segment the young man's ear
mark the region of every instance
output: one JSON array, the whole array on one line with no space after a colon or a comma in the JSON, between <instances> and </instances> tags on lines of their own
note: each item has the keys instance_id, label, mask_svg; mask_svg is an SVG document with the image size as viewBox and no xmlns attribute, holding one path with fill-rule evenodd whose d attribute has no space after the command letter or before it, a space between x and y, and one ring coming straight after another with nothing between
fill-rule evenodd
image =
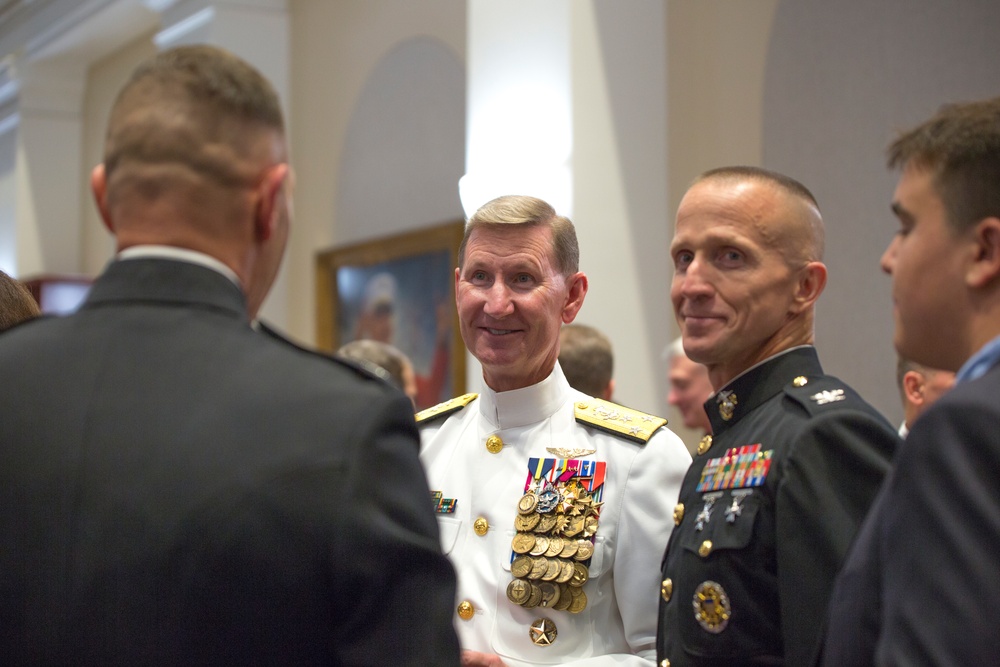
<instances>
[{"instance_id":1,"label":"young man's ear","mask_svg":"<svg viewBox=\"0 0 1000 667\"><path fill-rule=\"evenodd\" d=\"M923 378L921 374L912 370L905 373L903 377L903 390L909 402L916 405L921 405L924 399L922 387L923 385Z\"/></svg>"},{"instance_id":2,"label":"young man's ear","mask_svg":"<svg viewBox=\"0 0 1000 667\"><path fill-rule=\"evenodd\" d=\"M279 198L283 196L283 188L288 177L290 168L287 163L279 163L268 168L256 189L257 200L255 214L255 232L258 240L265 241L269 239L276 229Z\"/></svg>"},{"instance_id":3,"label":"young man's ear","mask_svg":"<svg viewBox=\"0 0 1000 667\"><path fill-rule=\"evenodd\" d=\"M97 209L104 225L113 235L115 232L107 204L107 184L105 168L102 162L92 169L90 182L92 191Z\"/></svg>"},{"instance_id":4,"label":"young man's ear","mask_svg":"<svg viewBox=\"0 0 1000 667\"><path fill-rule=\"evenodd\" d=\"M973 259L968 269L966 277L967 283L970 287L984 287L995 281L1000 274L1000 218L990 217L982 220L976 225L972 242L974 244Z\"/></svg>"}]
</instances>

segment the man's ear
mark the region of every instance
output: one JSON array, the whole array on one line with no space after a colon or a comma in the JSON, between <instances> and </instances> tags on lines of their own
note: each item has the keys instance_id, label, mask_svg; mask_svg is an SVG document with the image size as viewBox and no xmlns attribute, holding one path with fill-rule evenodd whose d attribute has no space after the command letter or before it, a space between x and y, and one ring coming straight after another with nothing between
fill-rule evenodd
<instances>
[{"instance_id":1,"label":"man's ear","mask_svg":"<svg viewBox=\"0 0 1000 667\"><path fill-rule=\"evenodd\" d=\"M915 405L920 405L924 402L923 389L924 378L919 372L911 370L905 373L903 377L903 390L906 397L909 402Z\"/></svg>"},{"instance_id":2,"label":"man's ear","mask_svg":"<svg viewBox=\"0 0 1000 667\"><path fill-rule=\"evenodd\" d=\"M966 273L966 282L971 287L984 287L995 281L1000 274L1000 218L990 217L982 220L975 226L973 239L974 249L973 259Z\"/></svg>"},{"instance_id":3,"label":"man's ear","mask_svg":"<svg viewBox=\"0 0 1000 667\"><path fill-rule=\"evenodd\" d=\"M800 313L813 306L823 291L827 280L827 269L823 263L818 261L811 261L800 269L793 304L793 312Z\"/></svg>"},{"instance_id":4,"label":"man's ear","mask_svg":"<svg viewBox=\"0 0 1000 667\"><path fill-rule=\"evenodd\" d=\"M278 203L280 197L284 196L283 187L291 169L287 163L279 163L268 168L256 189L257 201L255 211L254 227L256 238L261 241L267 241L274 232L277 224L279 207Z\"/></svg>"},{"instance_id":5,"label":"man's ear","mask_svg":"<svg viewBox=\"0 0 1000 667\"><path fill-rule=\"evenodd\" d=\"M615 381L612 377L604 391L602 396L599 398L603 398L604 400L611 401L614 393L615 385Z\"/></svg>"},{"instance_id":6,"label":"man's ear","mask_svg":"<svg viewBox=\"0 0 1000 667\"><path fill-rule=\"evenodd\" d=\"M105 227L114 235L115 231L109 212L107 201L107 184L105 168L102 162L92 169L90 183L96 206Z\"/></svg>"},{"instance_id":7,"label":"man's ear","mask_svg":"<svg viewBox=\"0 0 1000 667\"><path fill-rule=\"evenodd\" d=\"M582 272L578 272L566 278L566 282L568 289L567 300L562 311L562 323L567 324L572 323L582 307L589 285L586 275Z\"/></svg>"}]
</instances>

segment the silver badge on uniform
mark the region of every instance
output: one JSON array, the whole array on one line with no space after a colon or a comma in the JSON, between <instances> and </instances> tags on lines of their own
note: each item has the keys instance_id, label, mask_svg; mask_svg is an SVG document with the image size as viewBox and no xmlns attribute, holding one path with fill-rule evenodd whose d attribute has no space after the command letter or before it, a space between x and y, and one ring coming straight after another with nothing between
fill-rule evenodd
<instances>
[{"instance_id":1,"label":"silver badge on uniform","mask_svg":"<svg viewBox=\"0 0 1000 667\"><path fill-rule=\"evenodd\" d=\"M724 495L722 491L703 494L704 506L696 517L695 530L702 531L711 518L711 512L716 501Z\"/></svg>"},{"instance_id":2,"label":"silver badge on uniform","mask_svg":"<svg viewBox=\"0 0 1000 667\"><path fill-rule=\"evenodd\" d=\"M744 499L753 493L753 489L740 489L731 491L732 502L726 510L725 514L727 523L735 523L736 519L742 514L742 503Z\"/></svg>"}]
</instances>

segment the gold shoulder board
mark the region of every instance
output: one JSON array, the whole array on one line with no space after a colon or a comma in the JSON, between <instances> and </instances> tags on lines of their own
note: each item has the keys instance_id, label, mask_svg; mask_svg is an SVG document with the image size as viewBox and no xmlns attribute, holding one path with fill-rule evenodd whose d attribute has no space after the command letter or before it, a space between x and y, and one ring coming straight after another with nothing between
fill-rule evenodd
<instances>
[{"instance_id":1,"label":"gold shoulder board","mask_svg":"<svg viewBox=\"0 0 1000 667\"><path fill-rule=\"evenodd\" d=\"M446 401L416 413L415 418L417 423L428 421L448 415L463 408L478 397L478 393L468 393Z\"/></svg>"},{"instance_id":2,"label":"gold shoulder board","mask_svg":"<svg viewBox=\"0 0 1000 667\"><path fill-rule=\"evenodd\" d=\"M576 422L587 424L606 432L622 436L635 442L645 444L657 429L667 424L667 420L600 399L594 398L590 398L576 402L575 407Z\"/></svg>"}]
</instances>

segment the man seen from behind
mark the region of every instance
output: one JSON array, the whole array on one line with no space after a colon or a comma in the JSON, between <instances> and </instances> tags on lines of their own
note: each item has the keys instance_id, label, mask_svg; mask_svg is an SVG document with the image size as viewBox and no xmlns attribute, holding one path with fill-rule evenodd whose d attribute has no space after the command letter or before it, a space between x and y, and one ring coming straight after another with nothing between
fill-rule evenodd
<instances>
[{"instance_id":1,"label":"man seen from behind","mask_svg":"<svg viewBox=\"0 0 1000 667\"><path fill-rule=\"evenodd\" d=\"M80 311L67 317L38 319L0 336L0 611L0 652L10 664L365 664L458 665L457 641L448 616L454 594L454 574L442 552L418 458L417 435L408 398L355 368L293 345L267 329L250 326L275 277L290 232L292 177L280 103L270 84L246 62L211 46L191 46L165 51L138 67L119 95L110 114L103 163L93 170L92 187L101 216L117 240L117 255L96 281Z\"/></svg>"}]
</instances>

